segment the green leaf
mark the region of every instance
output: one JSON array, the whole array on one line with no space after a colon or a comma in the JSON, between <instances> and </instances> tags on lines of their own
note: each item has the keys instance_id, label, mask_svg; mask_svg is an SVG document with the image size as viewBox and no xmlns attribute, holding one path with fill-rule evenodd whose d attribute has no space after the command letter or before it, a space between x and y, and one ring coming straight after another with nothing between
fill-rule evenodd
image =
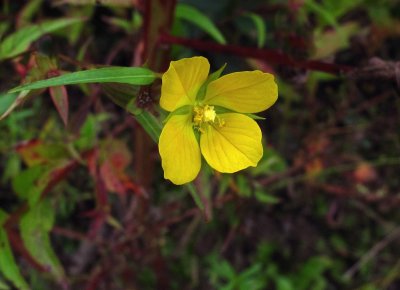
<instances>
[{"instance_id":1,"label":"green leaf","mask_svg":"<svg viewBox=\"0 0 400 290\"><path fill-rule=\"evenodd\" d=\"M146 85L150 84L155 80L155 76L154 72L146 68L138 67L103 67L105 68L92 69L70 73L44 80L42 80L28 84L22 85L11 90L8 92L11 93L26 90L45 88L55 86L76 84L89 83L124 83L136 85Z\"/></svg>"},{"instance_id":2,"label":"green leaf","mask_svg":"<svg viewBox=\"0 0 400 290\"><path fill-rule=\"evenodd\" d=\"M258 190L256 190L254 194L255 194L256 199L260 202L268 204L275 204L280 202L279 198L276 197L270 194L262 189Z\"/></svg>"},{"instance_id":3,"label":"green leaf","mask_svg":"<svg viewBox=\"0 0 400 290\"><path fill-rule=\"evenodd\" d=\"M141 125L144 129L147 132L154 142L158 144L159 138L162 130L160 122L156 119L156 117L149 112L144 110L143 111L139 113L134 115L136 119Z\"/></svg>"},{"instance_id":4,"label":"green leaf","mask_svg":"<svg viewBox=\"0 0 400 290\"><path fill-rule=\"evenodd\" d=\"M50 20L37 24L24 27L12 34L5 38L0 44L0 60L2 60L14 57L22 53L28 49L31 43L38 39L43 35L51 32L68 26L75 23L83 21L82 19L70 18L66 18L64 19Z\"/></svg>"},{"instance_id":5,"label":"green leaf","mask_svg":"<svg viewBox=\"0 0 400 290\"><path fill-rule=\"evenodd\" d=\"M263 47L265 45L266 39L266 28L265 23L262 17L254 13L246 13L246 17L247 16L251 19L254 24L257 31L257 44L259 48Z\"/></svg>"},{"instance_id":6,"label":"green leaf","mask_svg":"<svg viewBox=\"0 0 400 290\"><path fill-rule=\"evenodd\" d=\"M99 128L98 124L99 120L94 115L90 114L89 114L86 119L83 125L81 126L80 131L79 137L74 143L75 146L81 151L87 150L91 148L95 145L96 141L97 134L99 130Z\"/></svg>"},{"instance_id":7,"label":"green leaf","mask_svg":"<svg viewBox=\"0 0 400 290\"><path fill-rule=\"evenodd\" d=\"M185 185L191 195L198 208L203 212L204 212L205 208L205 206L196 188L193 184L194 183L189 183Z\"/></svg>"},{"instance_id":8,"label":"green leaf","mask_svg":"<svg viewBox=\"0 0 400 290\"><path fill-rule=\"evenodd\" d=\"M236 182L238 189L238 194L241 196L246 197L250 197L252 192L252 190L248 180L244 175L237 175L237 182Z\"/></svg>"},{"instance_id":9,"label":"green leaf","mask_svg":"<svg viewBox=\"0 0 400 290\"><path fill-rule=\"evenodd\" d=\"M2 116L15 101L17 99L18 95L19 94L13 93L3 93L1 94L0 95L0 116Z\"/></svg>"},{"instance_id":10,"label":"green leaf","mask_svg":"<svg viewBox=\"0 0 400 290\"><path fill-rule=\"evenodd\" d=\"M339 27L335 17L332 12L331 10L325 9L325 7L314 0L308 0L304 3L306 7L307 8L313 12L321 18L326 24L330 25L336 29Z\"/></svg>"},{"instance_id":11,"label":"green leaf","mask_svg":"<svg viewBox=\"0 0 400 290\"><path fill-rule=\"evenodd\" d=\"M294 288L291 282L288 277L282 276L278 276L275 280L276 285L276 289L279 290L294 290Z\"/></svg>"},{"instance_id":12,"label":"green leaf","mask_svg":"<svg viewBox=\"0 0 400 290\"><path fill-rule=\"evenodd\" d=\"M2 22L1 24L0 22L0 42L2 37L3 36L9 27L10 23L6 22Z\"/></svg>"},{"instance_id":13,"label":"green leaf","mask_svg":"<svg viewBox=\"0 0 400 290\"><path fill-rule=\"evenodd\" d=\"M27 24L28 24L32 19L36 12L37 13L40 8L42 4L43 0L30 0L32 1L27 1L26 5L23 8L19 14L19 15L18 19L20 23Z\"/></svg>"},{"instance_id":14,"label":"green leaf","mask_svg":"<svg viewBox=\"0 0 400 290\"><path fill-rule=\"evenodd\" d=\"M37 182L44 173L44 168L39 165L34 166L24 170L19 174L12 179L12 185L13 189L21 199L26 199L35 197L40 195L42 189L38 186Z\"/></svg>"},{"instance_id":15,"label":"green leaf","mask_svg":"<svg viewBox=\"0 0 400 290\"><path fill-rule=\"evenodd\" d=\"M65 278L64 271L51 245L49 234L53 226L55 217L54 210L49 200L42 200L30 209L21 219L20 223L21 237L26 248L35 259L52 274L59 281L63 281Z\"/></svg>"},{"instance_id":16,"label":"green leaf","mask_svg":"<svg viewBox=\"0 0 400 290\"><path fill-rule=\"evenodd\" d=\"M254 176L263 175L270 175L282 172L287 169L287 165L285 159L275 150L271 147L266 147L264 150L264 154L257 167L253 168L250 169Z\"/></svg>"},{"instance_id":17,"label":"green leaf","mask_svg":"<svg viewBox=\"0 0 400 290\"><path fill-rule=\"evenodd\" d=\"M27 99L29 98L29 91L23 91L18 94L10 93L6 94L5 97L3 105L1 103L0 106L0 121L7 117L13 110ZM1 106L5 105L4 106L4 107Z\"/></svg>"},{"instance_id":18,"label":"green leaf","mask_svg":"<svg viewBox=\"0 0 400 290\"><path fill-rule=\"evenodd\" d=\"M322 256L315 256L306 261L298 274L295 279L294 284L296 285L296 289L301 290L312 289L316 289L312 285L320 280L325 280L323 273L330 268L332 264L330 259L326 257Z\"/></svg>"},{"instance_id":19,"label":"green leaf","mask_svg":"<svg viewBox=\"0 0 400 290\"><path fill-rule=\"evenodd\" d=\"M2 277L1 275L0 278L0 290L10 290L10 288L5 282Z\"/></svg>"},{"instance_id":20,"label":"green leaf","mask_svg":"<svg viewBox=\"0 0 400 290\"><path fill-rule=\"evenodd\" d=\"M193 7L183 3L179 3L177 6L175 16L178 18L183 19L195 25L207 33L219 43L222 44L226 44L226 40L220 31L208 17L200 11Z\"/></svg>"},{"instance_id":21,"label":"green leaf","mask_svg":"<svg viewBox=\"0 0 400 290\"><path fill-rule=\"evenodd\" d=\"M6 279L12 282L15 287L22 290L26 290L30 289L28 285L21 274L18 266L15 261L6 232L2 226L7 217L7 215L4 211L0 209L0 271Z\"/></svg>"},{"instance_id":22,"label":"green leaf","mask_svg":"<svg viewBox=\"0 0 400 290\"><path fill-rule=\"evenodd\" d=\"M315 51L312 57L314 59L320 59L328 57L333 55L340 50L347 48L350 44L350 38L359 33L360 33L360 26L356 23L350 22L342 25L335 30L331 30L318 32L314 33L314 39Z\"/></svg>"}]
</instances>

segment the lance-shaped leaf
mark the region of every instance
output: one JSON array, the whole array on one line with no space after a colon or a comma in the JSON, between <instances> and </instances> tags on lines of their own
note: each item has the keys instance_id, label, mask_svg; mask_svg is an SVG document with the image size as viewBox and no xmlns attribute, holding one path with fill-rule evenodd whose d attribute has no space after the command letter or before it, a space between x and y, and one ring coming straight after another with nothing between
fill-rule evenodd
<instances>
[{"instance_id":1,"label":"lance-shaped leaf","mask_svg":"<svg viewBox=\"0 0 400 290\"><path fill-rule=\"evenodd\" d=\"M266 28L265 23L263 19L260 15L253 13L247 13L246 16L248 16L250 18L254 25L256 29L257 33L257 46L260 48L264 46L265 45L266 37Z\"/></svg>"},{"instance_id":2,"label":"lance-shaped leaf","mask_svg":"<svg viewBox=\"0 0 400 290\"><path fill-rule=\"evenodd\" d=\"M26 290L30 289L20 272L18 265L17 265L10 247L10 244L8 239L7 234L3 227L3 224L7 217L7 215L4 211L0 209L0 271L6 279L12 282L15 287L21 290Z\"/></svg>"},{"instance_id":3,"label":"lance-shaped leaf","mask_svg":"<svg viewBox=\"0 0 400 290\"><path fill-rule=\"evenodd\" d=\"M69 103L68 98L68 94L65 86L55 86L49 88L50 94L53 102L65 126L67 126L68 122Z\"/></svg>"},{"instance_id":4,"label":"lance-shaped leaf","mask_svg":"<svg viewBox=\"0 0 400 290\"><path fill-rule=\"evenodd\" d=\"M92 69L69 73L59 76L22 85L11 90L8 92L10 93L28 90L38 89L56 86L89 83L124 83L136 85L147 85L152 83L156 77L153 71L142 67L103 67L105 68Z\"/></svg>"},{"instance_id":5,"label":"lance-shaped leaf","mask_svg":"<svg viewBox=\"0 0 400 290\"><path fill-rule=\"evenodd\" d=\"M226 40L220 31L215 25L209 17L204 14L200 11L193 7L185 4L180 3L177 6L175 14L177 18L183 19L193 24L207 33L219 43L222 44L226 44Z\"/></svg>"},{"instance_id":6,"label":"lance-shaped leaf","mask_svg":"<svg viewBox=\"0 0 400 290\"><path fill-rule=\"evenodd\" d=\"M55 277L58 282L65 282L65 276L64 271L51 245L49 234L53 226L55 217L54 210L49 200L45 199L35 204L21 219L20 224L21 236L25 247L35 259Z\"/></svg>"},{"instance_id":7,"label":"lance-shaped leaf","mask_svg":"<svg viewBox=\"0 0 400 290\"><path fill-rule=\"evenodd\" d=\"M8 94L6 93L0 93L0 116L2 116L10 107L15 101L17 99L18 95L17 93Z\"/></svg>"},{"instance_id":8,"label":"lance-shaped leaf","mask_svg":"<svg viewBox=\"0 0 400 290\"><path fill-rule=\"evenodd\" d=\"M14 109L25 101L29 96L29 91L23 91L19 93L12 93L0 94L0 121L9 115Z\"/></svg>"},{"instance_id":9,"label":"lance-shaped leaf","mask_svg":"<svg viewBox=\"0 0 400 290\"><path fill-rule=\"evenodd\" d=\"M79 22L83 19L71 18L66 18L64 19L50 20L37 24L24 27L20 29L14 33L6 37L0 44L0 60L14 57L22 53L27 50L32 42L35 41L45 34L68 26Z\"/></svg>"}]
</instances>

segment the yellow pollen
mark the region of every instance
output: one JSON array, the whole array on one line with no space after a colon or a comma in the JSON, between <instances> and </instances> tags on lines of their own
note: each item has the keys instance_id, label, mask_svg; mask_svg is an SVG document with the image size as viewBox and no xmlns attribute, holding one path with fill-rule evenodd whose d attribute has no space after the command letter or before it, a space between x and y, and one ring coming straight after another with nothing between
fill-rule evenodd
<instances>
[{"instance_id":1,"label":"yellow pollen","mask_svg":"<svg viewBox=\"0 0 400 290\"><path fill-rule=\"evenodd\" d=\"M194 114L193 119L193 126L201 132L204 132L204 125L209 123L213 123L218 120L218 124L220 127L223 126L223 120L220 120L215 111L213 106L205 105L201 106L195 106L193 110Z\"/></svg>"},{"instance_id":2,"label":"yellow pollen","mask_svg":"<svg viewBox=\"0 0 400 290\"><path fill-rule=\"evenodd\" d=\"M216 117L216 113L213 106L205 105L203 106L195 106L194 109L194 116L193 121L195 125L201 125L202 123L213 122L214 122Z\"/></svg>"},{"instance_id":3,"label":"yellow pollen","mask_svg":"<svg viewBox=\"0 0 400 290\"><path fill-rule=\"evenodd\" d=\"M205 106L203 115L204 113L203 119L205 122L209 122L209 121L213 122L215 121L216 113L213 107L214 106Z\"/></svg>"}]
</instances>

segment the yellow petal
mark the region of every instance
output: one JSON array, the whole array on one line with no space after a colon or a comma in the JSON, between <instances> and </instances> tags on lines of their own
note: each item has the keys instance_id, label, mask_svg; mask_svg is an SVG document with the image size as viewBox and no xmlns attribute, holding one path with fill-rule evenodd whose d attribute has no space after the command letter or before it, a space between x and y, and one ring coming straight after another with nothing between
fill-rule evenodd
<instances>
[{"instance_id":1,"label":"yellow petal","mask_svg":"<svg viewBox=\"0 0 400 290\"><path fill-rule=\"evenodd\" d=\"M176 61L171 62L168 70L163 74L162 81L160 104L162 108L168 111L173 111L181 106L193 104L195 100L198 90L207 78L208 76L210 66L208 60L203 57L194 57L190 58L186 58Z\"/></svg>"},{"instance_id":2,"label":"yellow petal","mask_svg":"<svg viewBox=\"0 0 400 290\"><path fill-rule=\"evenodd\" d=\"M201 155L198 143L194 134L191 119L191 115L187 114L185 115L175 115L170 118L164 127L160 136L159 143L159 152L161 156L164 173L164 178L170 180L175 184L180 185L192 181L198 175L201 165Z\"/></svg>"},{"instance_id":3,"label":"yellow petal","mask_svg":"<svg viewBox=\"0 0 400 290\"><path fill-rule=\"evenodd\" d=\"M278 96L278 90L272 74L264 73L260 71L245 71L228 74L210 83L207 88L206 96L204 102L207 104L221 106L242 113L257 113L265 110L274 104Z\"/></svg>"},{"instance_id":4,"label":"yellow petal","mask_svg":"<svg viewBox=\"0 0 400 290\"><path fill-rule=\"evenodd\" d=\"M200 146L203 156L210 166L220 172L232 173L241 170L250 166L256 166L263 154L263 150L261 141L262 135L261 131L257 123L252 119L242 114L234 113L224 113L217 116L225 122L222 127L216 123L206 127L200 138Z\"/></svg>"}]
</instances>

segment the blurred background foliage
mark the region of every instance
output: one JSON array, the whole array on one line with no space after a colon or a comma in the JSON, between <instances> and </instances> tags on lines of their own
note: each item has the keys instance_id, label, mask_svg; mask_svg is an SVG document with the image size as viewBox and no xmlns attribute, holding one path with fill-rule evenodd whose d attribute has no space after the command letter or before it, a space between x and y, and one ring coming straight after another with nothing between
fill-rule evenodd
<instances>
[{"instance_id":1,"label":"blurred background foliage","mask_svg":"<svg viewBox=\"0 0 400 290\"><path fill-rule=\"evenodd\" d=\"M219 1L103 0L40 0L22 1L2 0L0 8L0 219L0 289L216 289L220 290L265 289L289 290L350 289L367 290L400 289L399 213L400 199L400 118L400 63L400 4L394 0L356 0ZM160 122L165 116L158 106L160 83L142 87L116 84L61 86L21 93L7 93L14 86L96 66L145 66L162 73L170 61L194 55L207 56L214 71L227 62L226 72L260 69L275 74L279 85L279 101L258 121L264 132L264 156L258 166L232 175L217 174L207 167L193 185L205 208L198 208L189 193L192 188L174 186L164 179L156 146L141 128L141 119L130 115L143 110Z\"/></svg>"}]
</instances>

